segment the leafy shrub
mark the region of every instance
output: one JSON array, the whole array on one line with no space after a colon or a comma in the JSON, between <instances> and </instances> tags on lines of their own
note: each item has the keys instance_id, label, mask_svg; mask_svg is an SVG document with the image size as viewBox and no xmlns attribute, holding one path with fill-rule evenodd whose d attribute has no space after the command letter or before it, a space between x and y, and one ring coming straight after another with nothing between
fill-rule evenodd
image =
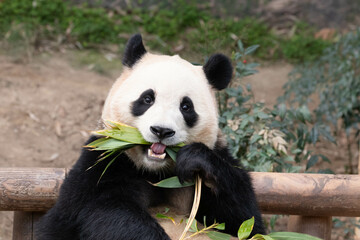
<instances>
[{"instance_id":1,"label":"leafy shrub","mask_svg":"<svg viewBox=\"0 0 360 240\"><path fill-rule=\"evenodd\" d=\"M100 7L74 6L65 1L59 0L50 1L46 0L2 0L0 4L0 38L4 39L13 29L17 30L21 27L33 40L32 45L41 45L41 40L51 40L59 42L69 42L73 44L79 42L85 47L94 44L116 44L123 43L129 34L140 31L153 35L151 44L164 50L164 40L168 42L181 40L189 45L188 50L200 50L203 55L213 51L231 52L235 47L235 39L242 39L246 47L252 44L261 44L262 48L254 54L258 57L275 59L284 56L290 60L298 59L303 60L316 58L327 43L322 40L313 39L313 32L307 31L307 27L299 25L298 30L292 39L285 39L275 36L267 24L253 18L246 18L238 20L230 19L220 19L215 17L208 11L198 8L195 2L182 0L158 4L156 8L138 9L134 8L123 11L106 10ZM171 47L166 48L171 51Z\"/></svg>"},{"instance_id":2,"label":"leafy shrub","mask_svg":"<svg viewBox=\"0 0 360 240\"><path fill-rule=\"evenodd\" d=\"M35 32L39 32L39 27L42 28L42 33L48 37L56 33L59 29L59 25L63 20L66 4L61 0L48 1L44 0L31 1L25 0L18 0L14 1L4 1L0 2L0 37L2 37L14 27L17 28L17 25L23 25L24 31L28 32L31 31ZM49 26L46 28L43 26Z\"/></svg>"},{"instance_id":3,"label":"leafy shrub","mask_svg":"<svg viewBox=\"0 0 360 240\"><path fill-rule=\"evenodd\" d=\"M70 31L71 37L79 41L83 44L91 43L95 43L112 42L116 41L117 36L117 32L114 27L115 27L111 19L103 8L84 8L72 7L66 15L66 20L64 23L64 27L68 27Z\"/></svg>"},{"instance_id":4,"label":"leafy shrub","mask_svg":"<svg viewBox=\"0 0 360 240\"><path fill-rule=\"evenodd\" d=\"M331 129L335 137L341 131L345 131L348 137L353 133L355 137L359 138L360 108L360 53L360 28L356 31L348 34L341 38L339 42L325 50L324 54L316 62L307 63L297 66L290 75L289 82L284 86L285 92L284 96L279 100L283 102L287 102L292 106L311 106L315 107L314 114L315 117L313 130L314 140L318 139L318 134L321 130L319 126L329 125L333 128L329 129L325 135L326 139L334 142L334 138L329 134ZM349 153L349 164L350 172L353 172L351 161L352 156L351 149L348 145ZM313 106L314 96L318 96L319 103ZM338 122L342 122L342 128L338 128Z\"/></svg>"},{"instance_id":5,"label":"leafy shrub","mask_svg":"<svg viewBox=\"0 0 360 240\"><path fill-rule=\"evenodd\" d=\"M148 33L155 34L165 39L169 39L179 35L187 28L191 27L198 26L200 20L206 20L209 16L202 11L199 11L193 3L188 3L182 0L183 1L176 1L170 8L163 8L159 7L156 11L150 12L146 11L141 14L141 17L143 21L142 24L144 28Z\"/></svg>"},{"instance_id":6,"label":"leafy shrub","mask_svg":"<svg viewBox=\"0 0 360 240\"><path fill-rule=\"evenodd\" d=\"M254 52L258 48L258 44L244 49L242 42L238 41L238 52L233 54L233 58L235 65L237 83L231 87L219 93L217 97L219 106L220 118L220 127L227 138L229 144L229 148L234 157L240 160L243 165L250 170L261 171L297 172L302 169L301 165L304 161L308 161L305 170L307 170L313 166L315 159L329 161L324 155L312 155L312 151L305 151L308 144L312 144L317 142L319 133L310 130L309 123L312 121L310 112L306 106L298 108L287 108L285 104L281 104L273 109L266 108L263 103L254 102L250 84L242 87L240 80L244 77L256 73L257 63L248 63L245 58ZM320 125L317 129L322 133L326 132Z\"/></svg>"}]
</instances>

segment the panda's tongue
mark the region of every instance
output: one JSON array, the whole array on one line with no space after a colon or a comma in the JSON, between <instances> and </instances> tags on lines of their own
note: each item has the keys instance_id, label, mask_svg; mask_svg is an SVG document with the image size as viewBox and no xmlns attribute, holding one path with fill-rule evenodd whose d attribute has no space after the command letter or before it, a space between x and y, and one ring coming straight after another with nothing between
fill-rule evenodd
<instances>
[{"instance_id":1,"label":"panda's tongue","mask_svg":"<svg viewBox=\"0 0 360 240\"><path fill-rule=\"evenodd\" d=\"M153 143L150 148L151 148L152 151L156 154L163 154L165 152L166 146L166 145L159 143Z\"/></svg>"}]
</instances>

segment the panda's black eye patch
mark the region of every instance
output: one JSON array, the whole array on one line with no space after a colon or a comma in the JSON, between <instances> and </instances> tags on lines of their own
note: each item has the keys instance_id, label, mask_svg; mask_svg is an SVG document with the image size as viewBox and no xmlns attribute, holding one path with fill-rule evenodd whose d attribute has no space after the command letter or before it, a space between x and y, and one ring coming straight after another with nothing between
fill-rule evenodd
<instances>
[{"instance_id":1,"label":"panda's black eye patch","mask_svg":"<svg viewBox=\"0 0 360 240\"><path fill-rule=\"evenodd\" d=\"M153 90L152 89L148 89L141 94L138 99L133 102L131 106L131 111L134 116L140 116L142 115L154 104L155 100L155 94Z\"/></svg>"},{"instance_id":2,"label":"panda's black eye patch","mask_svg":"<svg viewBox=\"0 0 360 240\"><path fill-rule=\"evenodd\" d=\"M187 125L187 126L191 127L195 126L196 123L198 119L198 115L195 110L192 100L188 97L187 96L183 98L180 104L180 111L182 114Z\"/></svg>"}]
</instances>

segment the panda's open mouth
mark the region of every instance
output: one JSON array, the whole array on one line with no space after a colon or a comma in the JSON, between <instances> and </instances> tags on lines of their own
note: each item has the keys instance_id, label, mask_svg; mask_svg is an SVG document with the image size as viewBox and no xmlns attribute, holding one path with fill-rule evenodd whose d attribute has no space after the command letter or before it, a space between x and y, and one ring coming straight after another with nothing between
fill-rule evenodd
<instances>
[{"instance_id":1,"label":"panda's open mouth","mask_svg":"<svg viewBox=\"0 0 360 240\"><path fill-rule=\"evenodd\" d=\"M163 144L158 142L159 143L153 143L148 150L148 158L152 160L160 161L165 159L166 155L165 151L166 147L167 146Z\"/></svg>"}]
</instances>

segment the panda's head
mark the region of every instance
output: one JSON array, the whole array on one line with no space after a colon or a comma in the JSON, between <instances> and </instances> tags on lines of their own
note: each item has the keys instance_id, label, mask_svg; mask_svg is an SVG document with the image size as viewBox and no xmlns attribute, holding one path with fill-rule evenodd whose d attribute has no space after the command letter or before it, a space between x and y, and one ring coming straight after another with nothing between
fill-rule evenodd
<instances>
[{"instance_id":1,"label":"panda's head","mask_svg":"<svg viewBox=\"0 0 360 240\"><path fill-rule=\"evenodd\" d=\"M124 71L114 84L106 100L102 116L103 120L109 120L121 122L135 127L139 129L145 140L154 144L150 146L138 146L126 151L138 168L156 171L170 167L173 161L164 154L165 148L182 142L186 144L197 142L203 143L212 149L217 141L218 131L218 117L215 91L223 89L229 84L232 74L232 68L230 60L224 55L218 54L212 55L204 66L196 66L184 60L178 56L156 55L148 53L145 49L140 35L134 35L127 44L123 59Z\"/></svg>"}]
</instances>

